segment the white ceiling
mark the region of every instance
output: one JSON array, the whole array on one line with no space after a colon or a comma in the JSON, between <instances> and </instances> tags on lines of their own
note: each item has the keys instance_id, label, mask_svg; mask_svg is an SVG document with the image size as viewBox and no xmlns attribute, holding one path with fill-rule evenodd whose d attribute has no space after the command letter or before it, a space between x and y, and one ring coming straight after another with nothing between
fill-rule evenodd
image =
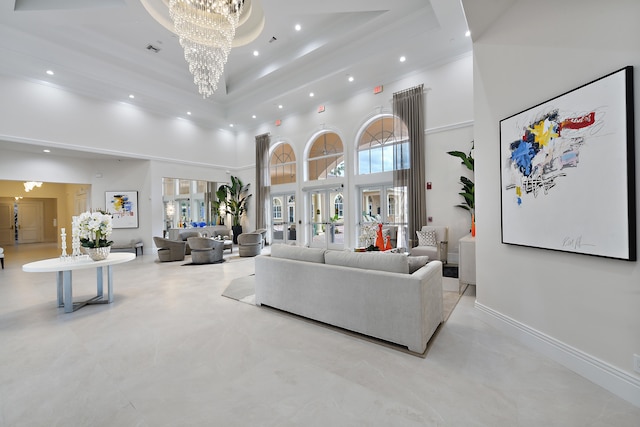
<instances>
[{"instance_id":1,"label":"white ceiling","mask_svg":"<svg viewBox=\"0 0 640 427\"><path fill-rule=\"evenodd\" d=\"M232 50L217 93L205 101L197 92L176 36L153 18L139 0L3 0L0 4L0 74L56 85L68 90L105 100L131 102L151 111L172 117L186 117L187 110L193 112L189 118L205 126L227 128L231 122L236 130L250 130L265 122L269 123L298 111L311 111L329 100L335 101L401 78L418 70L433 66L471 50L471 40L464 36L467 26L459 0L251 0L264 14L264 29L254 41ZM145 48L150 44L160 49L156 54ZM162 5L169 0L144 0ZM55 72L54 77L44 74L49 68ZM347 75L355 76L354 83L347 82ZM298 23L303 27L298 33L293 27ZM407 59L405 63L398 62L403 54ZM135 100L128 100L129 94L135 94ZM253 54L254 49L261 53L257 58Z\"/></svg>"}]
</instances>

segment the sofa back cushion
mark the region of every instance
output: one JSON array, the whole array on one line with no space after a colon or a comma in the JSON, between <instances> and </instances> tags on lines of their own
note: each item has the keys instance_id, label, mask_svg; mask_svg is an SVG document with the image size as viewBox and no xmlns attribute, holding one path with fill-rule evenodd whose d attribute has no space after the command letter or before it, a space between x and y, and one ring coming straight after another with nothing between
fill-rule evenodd
<instances>
[{"instance_id":1,"label":"sofa back cushion","mask_svg":"<svg viewBox=\"0 0 640 427\"><path fill-rule=\"evenodd\" d=\"M361 253L345 251L337 251L327 250L324 255L325 263L328 264L349 267L373 270L401 273L409 273L409 269L407 256L403 254L393 253L383 253L367 252Z\"/></svg>"},{"instance_id":2,"label":"sofa back cushion","mask_svg":"<svg viewBox=\"0 0 640 427\"><path fill-rule=\"evenodd\" d=\"M302 261L318 263L324 263L324 257L325 249L321 248L311 248L281 244L273 244L271 247L271 256L275 258L283 258Z\"/></svg>"}]
</instances>

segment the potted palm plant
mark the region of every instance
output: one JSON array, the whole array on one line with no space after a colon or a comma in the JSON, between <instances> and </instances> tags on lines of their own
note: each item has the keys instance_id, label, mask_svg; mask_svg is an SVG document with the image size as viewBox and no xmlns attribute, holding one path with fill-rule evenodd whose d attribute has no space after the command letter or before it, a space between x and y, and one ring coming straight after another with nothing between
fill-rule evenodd
<instances>
[{"instance_id":1,"label":"potted palm plant","mask_svg":"<svg viewBox=\"0 0 640 427\"><path fill-rule=\"evenodd\" d=\"M237 177L231 175L231 184L225 184L221 185L216 193L219 201L224 201L224 206L223 208L227 214L231 215L232 219L233 242L237 244L237 237L242 233L241 218L246 212L248 200L252 195L248 194L249 184L245 184Z\"/></svg>"},{"instance_id":2,"label":"potted palm plant","mask_svg":"<svg viewBox=\"0 0 640 427\"><path fill-rule=\"evenodd\" d=\"M462 186L462 191L458 194L463 197L464 203L456 205L456 206L464 209L470 212L472 224L472 235L475 235L475 185L473 181L465 176L461 176L460 179ZM474 172L474 160L473 155L474 143L472 140L471 144L471 148L468 154L460 151L449 151L448 154L461 159L461 163L470 171Z\"/></svg>"}]
</instances>

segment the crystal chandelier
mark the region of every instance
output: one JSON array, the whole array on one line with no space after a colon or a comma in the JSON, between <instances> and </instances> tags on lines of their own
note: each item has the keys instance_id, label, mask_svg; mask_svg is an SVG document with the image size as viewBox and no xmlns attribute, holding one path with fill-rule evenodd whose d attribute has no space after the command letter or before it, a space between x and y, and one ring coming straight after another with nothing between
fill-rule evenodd
<instances>
[{"instance_id":1,"label":"crystal chandelier","mask_svg":"<svg viewBox=\"0 0 640 427\"><path fill-rule=\"evenodd\" d=\"M199 93L205 98L213 94L217 88L217 84L223 72L231 47L245 0L169 0L169 12L174 24L175 30L179 37L179 41L185 52L185 58L189 65L189 71L194 75L194 82L198 87Z\"/></svg>"}]
</instances>

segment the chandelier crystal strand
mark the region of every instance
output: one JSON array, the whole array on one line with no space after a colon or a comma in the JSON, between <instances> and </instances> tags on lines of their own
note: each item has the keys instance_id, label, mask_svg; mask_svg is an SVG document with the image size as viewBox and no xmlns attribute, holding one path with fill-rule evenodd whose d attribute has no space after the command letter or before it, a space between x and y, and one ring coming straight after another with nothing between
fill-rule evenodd
<instances>
[{"instance_id":1,"label":"chandelier crystal strand","mask_svg":"<svg viewBox=\"0 0 640 427\"><path fill-rule=\"evenodd\" d=\"M244 0L170 0L169 5L170 14L181 45L185 53L185 58L189 65L189 70L194 77L194 82L198 87L199 92L205 98L213 94L217 88L217 84L223 72L230 50L244 2Z\"/></svg>"}]
</instances>

